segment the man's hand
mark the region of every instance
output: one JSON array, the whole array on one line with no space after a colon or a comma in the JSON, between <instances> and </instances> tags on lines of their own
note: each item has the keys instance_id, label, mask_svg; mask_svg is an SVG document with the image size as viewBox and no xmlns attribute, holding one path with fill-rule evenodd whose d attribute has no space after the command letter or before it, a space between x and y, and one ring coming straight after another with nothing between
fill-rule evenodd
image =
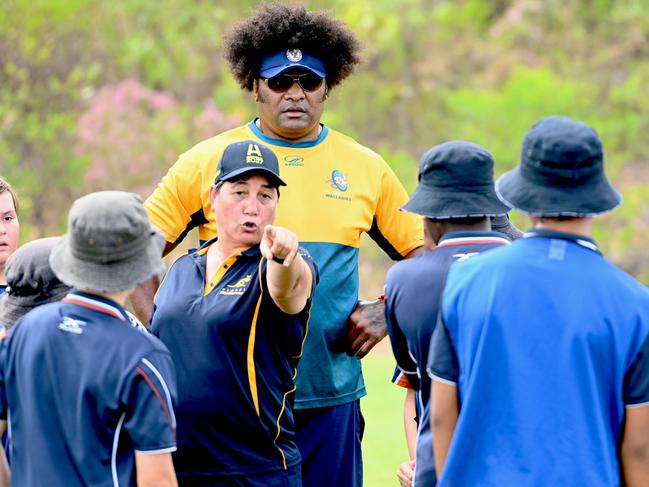
<instances>
[{"instance_id":1,"label":"man's hand","mask_svg":"<svg viewBox=\"0 0 649 487\"><path fill-rule=\"evenodd\" d=\"M415 460L410 460L412 461L403 462L399 467L396 473L398 479L401 487L411 487L415 468Z\"/></svg>"},{"instance_id":2,"label":"man's hand","mask_svg":"<svg viewBox=\"0 0 649 487\"><path fill-rule=\"evenodd\" d=\"M348 331L349 345L348 355L355 355L359 358L363 358L380 341L387 335L387 327L385 319L385 305L382 299L378 299L374 301L359 301L357 306L348 319Z\"/></svg>"}]
</instances>

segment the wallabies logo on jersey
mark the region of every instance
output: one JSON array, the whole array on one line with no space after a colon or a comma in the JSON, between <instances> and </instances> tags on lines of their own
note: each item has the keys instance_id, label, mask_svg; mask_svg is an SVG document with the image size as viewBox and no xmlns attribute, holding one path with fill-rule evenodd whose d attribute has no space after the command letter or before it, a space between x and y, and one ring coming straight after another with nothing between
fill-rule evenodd
<instances>
[{"instance_id":1,"label":"wallabies logo on jersey","mask_svg":"<svg viewBox=\"0 0 649 487\"><path fill-rule=\"evenodd\" d=\"M335 188L342 192L346 192L349 188L349 184L346 177L341 171L337 170L333 170L331 175L331 179L326 181L330 183L332 188Z\"/></svg>"},{"instance_id":2,"label":"wallabies logo on jersey","mask_svg":"<svg viewBox=\"0 0 649 487\"><path fill-rule=\"evenodd\" d=\"M243 295L247 288L253 276L249 274L242 278L234 284L228 285L221 290L219 294L228 296L235 295Z\"/></svg>"}]
</instances>

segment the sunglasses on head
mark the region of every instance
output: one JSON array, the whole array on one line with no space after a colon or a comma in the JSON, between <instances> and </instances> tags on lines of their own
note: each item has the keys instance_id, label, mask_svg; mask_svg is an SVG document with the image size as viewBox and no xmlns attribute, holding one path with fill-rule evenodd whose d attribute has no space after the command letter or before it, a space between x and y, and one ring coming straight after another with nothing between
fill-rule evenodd
<instances>
[{"instance_id":1,"label":"sunglasses on head","mask_svg":"<svg viewBox=\"0 0 649 487\"><path fill-rule=\"evenodd\" d=\"M311 92L318 90L322 85L324 79L310 72L309 73L297 74L282 74L269 78L263 78L269 88L273 91L278 93L288 91L296 81L304 91Z\"/></svg>"}]
</instances>

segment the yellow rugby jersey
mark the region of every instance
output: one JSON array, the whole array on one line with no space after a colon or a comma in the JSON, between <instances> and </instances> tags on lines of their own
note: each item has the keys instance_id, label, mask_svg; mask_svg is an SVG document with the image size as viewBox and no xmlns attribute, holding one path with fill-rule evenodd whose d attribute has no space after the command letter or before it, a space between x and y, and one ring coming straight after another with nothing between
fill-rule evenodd
<instances>
[{"instance_id":1,"label":"yellow rugby jersey","mask_svg":"<svg viewBox=\"0 0 649 487\"><path fill-rule=\"evenodd\" d=\"M316 140L294 144L264 136L254 122L205 140L181 155L145 203L151 222L163 232L168 242L180 242L191 228L198 226L200 240L206 241L218 234L209 199L209 190L213 183L218 162L226 146L237 141L252 139L268 145L278 157L281 177L288 184L281 191L275 224L294 231L320 268L320 281L314 295L309 335L306 341L303 358L298 366L296 408L323 407L347 403L363 396L365 392L358 358L347 356L346 320L355 307L358 295L358 250L362 232L368 233L392 259L398 260L422 244L421 237L423 233L420 217L398 210L407 200L407 193L392 170L379 155L339 132L324 127Z\"/></svg>"}]
</instances>

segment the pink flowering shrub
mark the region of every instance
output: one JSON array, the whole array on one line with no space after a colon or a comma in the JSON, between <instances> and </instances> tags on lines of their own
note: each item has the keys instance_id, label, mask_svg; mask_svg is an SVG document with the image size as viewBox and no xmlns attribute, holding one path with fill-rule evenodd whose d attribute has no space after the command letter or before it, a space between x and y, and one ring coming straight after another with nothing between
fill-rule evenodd
<instances>
[{"instance_id":1,"label":"pink flowering shrub","mask_svg":"<svg viewBox=\"0 0 649 487\"><path fill-rule=\"evenodd\" d=\"M88 158L89 165L84 177L88 191L107 189L119 189L133 191L146 197L176 159L178 154L202 139L215 135L240 123L238 118L226 115L219 111L210 100L205 103L202 111L194 115L191 107L179 103L170 92L151 90L134 80L127 80L117 84L103 87L90 100L87 108L78 119L76 151L80 155Z\"/></svg>"}]
</instances>

